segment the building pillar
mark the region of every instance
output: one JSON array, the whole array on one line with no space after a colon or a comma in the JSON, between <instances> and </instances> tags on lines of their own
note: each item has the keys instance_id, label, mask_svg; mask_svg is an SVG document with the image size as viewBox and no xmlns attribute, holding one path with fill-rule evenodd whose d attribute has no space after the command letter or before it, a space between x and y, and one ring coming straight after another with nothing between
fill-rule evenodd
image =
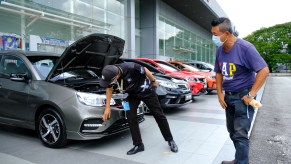
<instances>
[{"instance_id":1,"label":"building pillar","mask_svg":"<svg viewBox=\"0 0 291 164\"><path fill-rule=\"evenodd\" d=\"M141 34L141 57L152 58L157 58L157 56L159 52L159 44L158 39L157 26L159 18L159 0L140 0L140 10L141 24L140 28Z\"/></svg>"},{"instance_id":2,"label":"building pillar","mask_svg":"<svg viewBox=\"0 0 291 164\"><path fill-rule=\"evenodd\" d=\"M128 0L127 11L127 40L127 52L128 58L135 58L136 56L135 36L135 0Z\"/></svg>"}]
</instances>

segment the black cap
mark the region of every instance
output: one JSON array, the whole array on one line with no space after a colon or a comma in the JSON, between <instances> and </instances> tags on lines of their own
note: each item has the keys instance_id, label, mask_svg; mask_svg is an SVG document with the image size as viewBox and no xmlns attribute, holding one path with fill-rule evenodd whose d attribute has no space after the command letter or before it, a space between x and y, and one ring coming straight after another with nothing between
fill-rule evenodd
<instances>
[{"instance_id":1,"label":"black cap","mask_svg":"<svg viewBox=\"0 0 291 164\"><path fill-rule=\"evenodd\" d=\"M117 66L111 65L107 65L103 68L102 73L102 79L100 81L100 85L103 87L108 87L113 81L115 76L116 77L117 75L119 70Z\"/></svg>"}]
</instances>

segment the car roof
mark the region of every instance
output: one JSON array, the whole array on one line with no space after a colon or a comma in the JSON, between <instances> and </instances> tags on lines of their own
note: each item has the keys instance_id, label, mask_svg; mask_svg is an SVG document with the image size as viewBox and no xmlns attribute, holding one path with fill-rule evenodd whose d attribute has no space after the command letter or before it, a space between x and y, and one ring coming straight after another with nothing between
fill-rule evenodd
<instances>
[{"instance_id":1,"label":"car roof","mask_svg":"<svg viewBox=\"0 0 291 164\"><path fill-rule=\"evenodd\" d=\"M199 61L193 61L189 62L183 62L186 63L205 63L207 62Z\"/></svg>"},{"instance_id":2,"label":"car roof","mask_svg":"<svg viewBox=\"0 0 291 164\"><path fill-rule=\"evenodd\" d=\"M16 50L9 50L5 51L1 51L0 53L3 54L8 54L6 53L12 54L10 53L20 54L26 56L60 56L61 54L54 53L44 52L32 51Z\"/></svg>"}]
</instances>

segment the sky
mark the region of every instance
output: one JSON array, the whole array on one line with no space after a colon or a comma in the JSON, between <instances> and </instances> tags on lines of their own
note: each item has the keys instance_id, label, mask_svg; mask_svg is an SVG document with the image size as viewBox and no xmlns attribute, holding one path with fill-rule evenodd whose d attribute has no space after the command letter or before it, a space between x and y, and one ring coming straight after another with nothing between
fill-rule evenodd
<instances>
[{"instance_id":1,"label":"sky","mask_svg":"<svg viewBox=\"0 0 291 164\"><path fill-rule=\"evenodd\" d=\"M277 24L283 24L281 23L291 22L291 0L216 0L221 7L234 24L236 28L239 33L239 38L245 37L253 32L262 28L263 27L269 27L273 26Z\"/></svg>"}]
</instances>

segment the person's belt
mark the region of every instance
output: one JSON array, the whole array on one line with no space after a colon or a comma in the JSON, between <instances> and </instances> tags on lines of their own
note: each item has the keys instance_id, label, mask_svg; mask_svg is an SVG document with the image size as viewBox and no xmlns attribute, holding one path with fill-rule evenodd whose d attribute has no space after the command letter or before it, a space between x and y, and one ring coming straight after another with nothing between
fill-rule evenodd
<instances>
[{"instance_id":1,"label":"person's belt","mask_svg":"<svg viewBox=\"0 0 291 164\"><path fill-rule=\"evenodd\" d=\"M247 91L248 91L252 88L250 87L247 88L239 92L231 92L225 91L225 95L232 96L230 95L235 95L242 92Z\"/></svg>"}]
</instances>

